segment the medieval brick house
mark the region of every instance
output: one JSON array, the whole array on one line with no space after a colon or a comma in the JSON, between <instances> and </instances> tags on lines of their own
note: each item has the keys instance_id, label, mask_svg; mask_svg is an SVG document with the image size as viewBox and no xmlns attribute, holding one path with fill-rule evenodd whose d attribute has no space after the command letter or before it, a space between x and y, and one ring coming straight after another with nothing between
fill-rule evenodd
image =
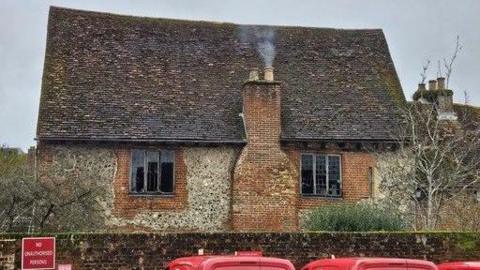
<instances>
[{"instance_id":1,"label":"medieval brick house","mask_svg":"<svg viewBox=\"0 0 480 270\"><path fill-rule=\"evenodd\" d=\"M372 170L376 158L365 149L370 145L388 147L393 144L391 135L398 123L396 108L405 100L382 30L353 30L276 26L239 26L234 24L143 18L73 10L53 7L50 11L45 62L37 133L39 177L43 179L59 178L92 181L107 190L101 199L108 225L113 227L146 230L206 231L211 230L297 230L306 211L319 205L357 201L372 196ZM265 76L250 71L265 66L257 49L257 30L274 31L275 56L272 69L266 69Z\"/></svg>"}]
</instances>

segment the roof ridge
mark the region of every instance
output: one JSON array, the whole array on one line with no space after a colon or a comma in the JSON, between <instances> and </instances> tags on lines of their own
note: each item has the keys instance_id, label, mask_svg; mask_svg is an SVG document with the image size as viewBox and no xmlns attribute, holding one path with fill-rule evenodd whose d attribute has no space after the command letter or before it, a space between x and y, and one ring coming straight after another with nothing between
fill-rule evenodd
<instances>
[{"instance_id":1,"label":"roof ridge","mask_svg":"<svg viewBox=\"0 0 480 270\"><path fill-rule=\"evenodd\" d=\"M276 27L298 29L327 30L347 32L383 32L383 28L344 28L326 27L304 26L295 25L273 24L258 24L226 22L222 21L198 20L187 19L181 18L176 18L154 17L134 15L124 14L106 11L96 11L66 7L51 5L50 8L50 12L55 11L65 11L88 14L88 15L109 16L120 17L132 19L142 20L150 20L171 22L184 23L198 23L213 24L217 25L219 24L235 26L255 26Z\"/></svg>"},{"instance_id":2,"label":"roof ridge","mask_svg":"<svg viewBox=\"0 0 480 270\"><path fill-rule=\"evenodd\" d=\"M470 104L458 103L454 102L454 105L459 106L469 107L475 109L480 109L480 106L478 106Z\"/></svg>"}]
</instances>

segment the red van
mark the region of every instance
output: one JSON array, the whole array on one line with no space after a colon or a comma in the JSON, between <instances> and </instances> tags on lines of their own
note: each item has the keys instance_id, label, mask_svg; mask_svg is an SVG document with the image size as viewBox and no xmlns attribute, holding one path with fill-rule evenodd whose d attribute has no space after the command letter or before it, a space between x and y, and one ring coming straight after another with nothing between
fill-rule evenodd
<instances>
[{"instance_id":1,"label":"red van","mask_svg":"<svg viewBox=\"0 0 480 270\"><path fill-rule=\"evenodd\" d=\"M480 261L471 261L469 262L461 261L459 262L451 262L439 264L437 266L439 270L480 270Z\"/></svg>"},{"instance_id":2,"label":"red van","mask_svg":"<svg viewBox=\"0 0 480 270\"><path fill-rule=\"evenodd\" d=\"M197 256L178 258L172 261L168 265L168 270L295 270L293 265L289 260L277 258L254 255L239 255L233 256L226 255L228 256Z\"/></svg>"},{"instance_id":3,"label":"red van","mask_svg":"<svg viewBox=\"0 0 480 270\"><path fill-rule=\"evenodd\" d=\"M302 270L438 270L435 264L431 262L423 260L392 258L338 258L336 259L322 259L311 262L303 267Z\"/></svg>"}]
</instances>

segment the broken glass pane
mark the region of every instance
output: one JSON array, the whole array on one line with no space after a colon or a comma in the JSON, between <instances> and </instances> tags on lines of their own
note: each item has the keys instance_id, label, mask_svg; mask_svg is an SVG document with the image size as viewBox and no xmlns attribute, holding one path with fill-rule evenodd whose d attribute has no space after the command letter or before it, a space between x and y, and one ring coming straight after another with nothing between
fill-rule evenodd
<instances>
[{"instance_id":1,"label":"broken glass pane","mask_svg":"<svg viewBox=\"0 0 480 270\"><path fill-rule=\"evenodd\" d=\"M160 191L163 192L167 193L171 193L173 192L174 182L174 151L173 151L166 150L161 152L161 174Z\"/></svg>"}]
</instances>

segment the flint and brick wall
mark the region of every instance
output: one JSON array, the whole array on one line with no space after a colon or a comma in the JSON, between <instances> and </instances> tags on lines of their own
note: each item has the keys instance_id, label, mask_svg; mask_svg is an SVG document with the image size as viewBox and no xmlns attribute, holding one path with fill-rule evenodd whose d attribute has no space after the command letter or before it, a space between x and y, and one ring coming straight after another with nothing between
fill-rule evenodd
<instances>
[{"instance_id":1,"label":"flint and brick wall","mask_svg":"<svg viewBox=\"0 0 480 270\"><path fill-rule=\"evenodd\" d=\"M113 183L114 201L112 213L117 216L131 219L141 211L170 210L181 210L187 208L186 172L186 169L183 154L183 148L170 149L175 151L175 186L174 195L156 196L131 194L130 189L131 157L132 147L120 147L115 150L118 166L117 172ZM158 148L152 148L152 150L158 150Z\"/></svg>"},{"instance_id":2,"label":"flint and brick wall","mask_svg":"<svg viewBox=\"0 0 480 270\"><path fill-rule=\"evenodd\" d=\"M231 176L235 162L238 156L238 149L233 147L186 147L181 149L184 165L181 165L186 182L184 187L186 199L183 208L173 209L163 209L161 200L170 198L154 197L138 198L134 196L128 197L127 201L138 199L142 201L148 200L161 201L153 204L151 208L139 208L133 215L113 215L109 220L111 226L118 227L122 230L135 231L224 231L229 229L231 198ZM119 175L124 170L128 170L129 166L126 168L119 168ZM121 185L125 185L125 180L120 180ZM175 171L179 173L179 167Z\"/></svg>"},{"instance_id":3,"label":"flint and brick wall","mask_svg":"<svg viewBox=\"0 0 480 270\"><path fill-rule=\"evenodd\" d=\"M353 256L373 256L414 258L431 260L435 262L458 260L478 260L480 256L480 234L466 233L214 233L196 234L192 233L173 234L65 234L57 235L57 263L73 263L73 269L117 269L165 269L167 263L176 257L196 255L199 249L204 249L205 254L231 254L239 250L261 250L264 255L285 258L291 260L297 269L310 261L318 258ZM3 239L17 238L13 249L12 244L8 241L10 248L1 252L8 252L7 256L15 255L15 267L20 268L21 235L0 235L0 246ZM0 268L10 265L4 261L0 261Z\"/></svg>"},{"instance_id":4,"label":"flint and brick wall","mask_svg":"<svg viewBox=\"0 0 480 270\"><path fill-rule=\"evenodd\" d=\"M39 145L37 157L39 166L39 178L43 181L49 181L54 182L58 180L71 179L79 183L88 183L93 187L97 186L105 191L98 200L103 210L102 216L108 229L119 231L221 231L228 230L230 226L231 188L231 181L234 164L238 156L239 149L235 147L179 147L175 148L176 160L175 175L176 179L174 196L149 196L129 195L130 153L135 146L90 144L48 144L44 143ZM159 146L150 149L165 149Z\"/></svg>"},{"instance_id":5,"label":"flint and brick wall","mask_svg":"<svg viewBox=\"0 0 480 270\"><path fill-rule=\"evenodd\" d=\"M318 197L312 198L303 198L299 192L299 181L300 155L303 151L296 147L286 147L281 149L278 141L272 141L269 148L260 142L253 142L250 147L245 147L242 156L238 158L240 149L235 147L175 147L176 161L175 171L176 177L174 197L148 196L129 195L130 153L134 146L122 146L67 144L58 145L40 144L38 150L39 178L52 180L76 177L76 181L98 185L106 191L100 199L101 204L105 211L103 215L107 226L113 229L123 231L213 231L237 230L290 231L298 229L298 224L303 222L310 209L323 205L333 203L354 202L370 197L370 186L368 176L368 168L374 166L375 159L373 155L363 152L351 152L328 150L304 150L310 152L341 154L342 160L342 177L343 185L342 198L332 199ZM237 177L232 181L234 170Z\"/></svg>"}]
</instances>

